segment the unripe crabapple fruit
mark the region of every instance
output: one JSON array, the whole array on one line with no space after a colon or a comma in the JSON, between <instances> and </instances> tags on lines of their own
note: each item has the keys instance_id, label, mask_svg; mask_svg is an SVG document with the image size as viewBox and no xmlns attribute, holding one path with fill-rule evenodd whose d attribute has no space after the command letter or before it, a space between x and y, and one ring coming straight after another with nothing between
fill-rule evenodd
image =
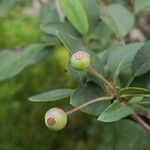
<instances>
[{"instance_id":1,"label":"unripe crabapple fruit","mask_svg":"<svg viewBox=\"0 0 150 150\"><path fill-rule=\"evenodd\" d=\"M67 117L66 113L61 109L56 107L54 108L52 108L47 111L45 115L45 123L48 128L52 130L57 131L62 130L65 126L67 122Z\"/></svg>"},{"instance_id":2,"label":"unripe crabapple fruit","mask_svg":"<svg viewBox=\"0 0 150 150\"><path fill-rule=\"evenodd\" d=\"M79 70L85 70L89 68L91 63L91 59L88 53L84 51L79 51L75 53L74 53L71 58L71 64L74 69Z\"/></svg>"}]
</instances>

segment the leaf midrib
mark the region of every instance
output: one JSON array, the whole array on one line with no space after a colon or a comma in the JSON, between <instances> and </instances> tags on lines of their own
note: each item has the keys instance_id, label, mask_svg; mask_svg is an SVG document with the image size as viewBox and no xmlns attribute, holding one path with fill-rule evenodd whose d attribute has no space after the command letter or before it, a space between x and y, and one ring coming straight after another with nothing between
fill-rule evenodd
<instances>
[{"instance_id":1,"label":"leaf midrib","mask_svg":"<svg viewBox=\"0 0 150 150\"><path fill-rule=\"evenodd\" d=\"M139 69L135 72L135 76L137 73L141 68L142 67L145 65L150 58L149 58L147 59L146 59Z\"/></svg>"}]
</instances>

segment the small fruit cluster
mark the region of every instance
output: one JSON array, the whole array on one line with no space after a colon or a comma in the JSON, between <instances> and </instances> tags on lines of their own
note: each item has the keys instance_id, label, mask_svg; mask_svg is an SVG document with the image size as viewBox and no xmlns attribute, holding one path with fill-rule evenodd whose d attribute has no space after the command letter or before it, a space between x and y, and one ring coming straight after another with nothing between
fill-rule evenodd
<instances>
[{"instance_id":1,"label":"small fruit cluster","mask_svg":"<svg viewBox=\"0 0 150 150\"><path fill-rule=\"evenodd\" d=\"M67 120L67 115L62 109L55 107L56 108L52 108L47 111L45 115L45 123L48 128L55 131L61 130L66 126ZM71 58L71 64L74 69L82 71L83 70L85 70L89 68L91 63L91 59L88 53L84 51L79 51L75 53L74 53Z\"/></svg>"}]
</instances>

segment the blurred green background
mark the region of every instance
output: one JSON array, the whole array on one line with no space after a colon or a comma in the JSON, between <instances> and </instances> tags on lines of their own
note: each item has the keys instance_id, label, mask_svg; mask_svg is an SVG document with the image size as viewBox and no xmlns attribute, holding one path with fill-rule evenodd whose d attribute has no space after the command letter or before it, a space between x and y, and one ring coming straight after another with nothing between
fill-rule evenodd
<instances>
[{"instance_id":1,"label":"blurred green background","mask_svg":"<svg viewBox=\"0 0 150 150\"><path fill-rule=\"evenodd\" d=\"M69 119L67 127L63 131L57 132L53 132L47 129L44 123L44 116L46 111L53 106L57 106L62 108L67 111L72 106L68 106L70 100L66 99L58 103L33 103L28 101L28 97L41 92L46 91L57 88L61 88L65 87L71 88L75 87L75 83L72 80L68 73L65 72L66 66L65 67L66 61L64 60L68 57L64 49L65 48L58 47L56 52L52 52L50 56L46 60L41 63L26 68L23 72L16 76L0 83L0 150L71 150L101 150L111 150L111 138L110 134L112 135L109 125L104 125L98 122L95 118L81 112L76 113L72 115ZM17 5L11 9L0 16L0 50L8 48L19 48L27 44L34 43L40 43L41 33L39 26L38 14L32 14L32 10L33 8L31 0L19 0ZM149 150L146 146L144 150ZM21 10L26 7L28 9Z\"/></svg>"},{"instance_id":2,"label":"blurred green background","mask_svg":"<svg viewBox=\"0 0 150 150\"><path fill-rule=\"evenodd\" d=\"M67 55L60 47L57 51L47 58L47 60L39 64L34 65L27 68L20 74L11 79L5 80L7 81L0 82L0 150L24 150L28 149L33 150L42 150L46 149L53 150L68 150L72 149L77 150L89 150L93 148L95 144L99 142L99 140L95 140L94 136L98 136L96 133L100 126L97 126L94 131L91 126L96 125L95 119L92 121L88 115L83 114L80 112L73 115L69 120L68 126L62 131L56 133L49 130L47 128L44 124L44 116L46 111L50 108L54 106L58 106L63 108L67 110L71 106L68 106L68 100L65 100L60 103L33 103L28 101L28 97L32 95L36 94L40 92L61 87L73 87L75 86L71 78L65 71L65 62L60 64L60 59L63 60ZM18 48L24 45L32 43L39 43L41 34L39 27L38 17L36 15L32 16L21 12L22 6L27 5L31 5L30 0L24 2L24 3L20 1L19 5L0 16L0 49L11 48Z\"/></svg>"}]
</instances>

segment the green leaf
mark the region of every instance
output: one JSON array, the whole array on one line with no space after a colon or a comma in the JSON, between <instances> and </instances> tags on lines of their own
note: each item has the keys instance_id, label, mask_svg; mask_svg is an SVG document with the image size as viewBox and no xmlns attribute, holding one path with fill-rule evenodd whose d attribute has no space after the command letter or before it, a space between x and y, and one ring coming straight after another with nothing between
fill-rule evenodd
<instances>
[{"instance_id":1,"label":"green leaf","mask_svg":"<svg viewBox=\"0 0 150 150\"><path fill-rule=\"evenodd\" d=\"M128 44L124 46L117 46L104 51L97 54L97 56L100 62L107 72L109 78L110 75L110 80L113 76L114 77L118 80L117 84L122 87L128 86L137 87L147 88L149 77L150 79L150 73L144 74L142 76L134 78L133 82L131 80L131 79L133 76L131 72L132 68L132 62L135 56L140 49L144 44L142 43L135 43L131 44ZM132 82L131 85L128 83L131 82Z\"/></svg>"},{"instance_id":2,"label":"green leaf","mask_svg":"<svg viewBox=\"0 0 150 150\"><path fill-rule=\"evenodd\" d=\"M126 88L122 88L122 89L118 91L118 96L120 96L128 94L150 94L150 90L142 88L134 87L128 87Z\"/></svg>"},{"instance_id":3,"label":"green leaf","mask_svg":"<svg viewBox=\"0 0 150 150\"><path fill-rule=\"evenodd\" d=\"M25 67L29 65L42 50L45 46L42 44L36 44L32 45L29 45L29 46L24 49L26 50L18 51L13 51L5 50L0 53L0 81L11 77L17 74L22 71Z\"/></svg>"},{"instance_id":4,"label":"green leaf","mask_svg":"<svg viewBox=\"0 0 150 150\"><path fill-rule=\"evenodd\" d=\"M99 21L99 8L97 4L96 0L81 0L85 9L86 13L88 17L89 22L90 30L93 30L95 26L96 26Z\"/></svg>"},{"instance_id":5,"label":"green leaf","mask_svg":"<svg viewBox=\"0 0 150 150\"><path fill-rule=\"evenodd\" d=\"M52 46L56 46L59 42L59 41L56 37L49 34L44 34L41 36L41 40L47 44L45 45Z\"/></svg>"},{"instance_id":6,"label":"green leaf","mask_svg":"<svg viewBox=\"0 0 150 150\"><path fill-rule=\"evenodd\" d=\"M150 71L150 48L149 50L150 46L150 42L148 42L143 46L142 46L135 56L133 60L132 67L132 75L133 75L132 79L135 77L141 76L141 75L145 74Z\"/></svg>"},{"instance_id":7,"label":"green leaf","mask_svg":"<svg viewBox=\"0 0 150 150\"><path fill-rule=\"evenodd\" d=\"M108 108L104 110L100 116L98 118L99 121L106 122L110 122L117 121L129 115L134 112L134 110L130 105L126 105L126 106L117 101L113 101L115 102L111 104Z\"/></svg>"},{"instance_id":8,"label":"green leaf","mask_svg":"<svg viewBox=\"0 0 150 150\"><path fill-rule=\"evenodd\" d=\"M142 101L143 99L143 97L141 96L135 96L137 97L133 97L129 100L129 104L138 103Z\"/></svg>"},{"instance_id":9,"label":"green leaf","mask_svg":"<svg viewBox=\"0 0 150 150\"><path fill-rule=\"evenodd\" d=\"M33 96L29 98L30 101L37 102L42 102L51 101L55 101L66 98L70 96L71 96L74 91L73 89L57 89L55 90L54 90L46 92Z\"/></svg>"},{"instance_id":10,"label":"green leaf","mask_svg":"<svg viewBox=\"0 0 150 150\"><path fill-rule=\"evenodd\" d=\"M68 23L54 22L50 22L52 23L46 23L48 24L41 25L41 30L46 33L54 36L57 36L57 32L61 32L70 34L74 36L77 36L77 33L72 26Z\"/></svg>"},{"instance_id":11,"label":"green leaf","mask_svg":"<svg viewBox=\"0 0 150 150\"><path fill-rule=\"evenodd\" d=\"M134 78L132 82L131 81L130 79L131 84L130 82L129 84L129 78L128 80L128 84L125 86L127 86L131 85L129 86L134 87L147 88L148 86L148 81L150 78L150 73L146 73L148 74L145 74L139 77ZM130 78L131 80L131 77Z\"/></svg>"},{"instance_id":12,"label":"green leaf","mask_svg":"<svg viewBox=\"0 0 150 150\"><path fill-rule=\"evenodd\" d=\"M90 34L91 39L98 40L102 45L106 45L108 42L112 34L112 30L111 32L110 28L107 27L103 22L99 21L98 25L96 26L94 30L91 34L91 36Z\"/></svg>"},{"instance_id":13,"label":"green leaf","mask_svg":"<svg viewBox=\"0 0 150 150\"><path fill-rule=\"evenodd\" d=\"M112 145L115 150L148 150L149 148L149 133L146 133L142 127L136 123L132 122L134 121L126 120L121 120L123 121L116 122L114 125L113 138ZM139 144L140 143L142 144Z\"/></svg>"},{"instance_id":14,"label":"green leaf","mask_svg":"<svg viewBox=\"0 0 150 150\"><path fill-rule=\"evenodd\" d=\"M149 93L147 94L125 94L120 96L123 97L136 97L137 96L146 97L150 98L150 94Z\"/></svg>"},{"instance_id":15,"label":"green leaf","mask_svg":"<svg viewBox=\"0 0 150 150\"><path fill-rule=\"evenodd\" d=\"M142 43L135 43L131 44L127 44L124 46L119 46L111 48L108 48L110 49L103 51L105 52L101 52L97 55L100 61L102 61L104 66L109 66L110 70L114 73L118 70L122 70L122 68L123 68L127 65L131 64L133 59L137 52L141 47L144 44Z\"/></svg>"},{"instance_id":16,"label":"green leaf","mask_svg":"<svg viewBox=\"0 0 150 150\"><path fill-rule=\"evenodd\" d=\"M86 34L88 31L89 26L88 22L88 18L82 3L81 4L81 0L62 0L60 1L65 15L76 29L82 34Z\"/></svg>"},{"instance_id":17,"label":"green leaf","mask_svg":"<svg viewBox=\"0 0 150 150\"><path fill-rule=\"evenodd\" d=\"M37 54L35 58L30 61L29 65L31 65L35 64L40 63L40 62L45 60L48 59L49 55L52 53L53 49L53 47L47 47L50 45L45 45L45 47L41 50L43 51L41 51Z\"/></svg>"},{"instance_id":18,"label":"green leaf","mask_svg":"<svg viewBox=\"0 0 150 150\"><path fill-rule=\"evenodd\" d=\"M134 24L134 19L130 12L125 8L121 5L117 4L113 4L111 5L107 6L109 7L103 6L101 8L101 15L100 17L103 22L119 37L123 37L127 34Z\"/></svg>"},{"instance_id":19,"label":"green leaf","mask_svg":"<svg viewBox=\"0 0 150 150\"><path fill-rule=\"evenodd\" d=\"M68 50L70 53L71 54L72 54L80 50L83 51L87 51L87 50L78 39L66 33L60 32L56 33L58 34L58 37L60 40Z\"/></svg>"},{"instance_id":20,"label":"green leaf","mask_svg":"<svg viewBox=\"0 0 150 150\"><path fill-rule=\"evenodd\" d=\"M145 97L142 99L143 100L138 103L140 104L146 108L150 109L150 98L149 97Z\"/></svg>"},{"instance_id":21,"label":"green leaf","mask_svg":"<svg viewBox=\"0 0 150 150\"><path fill-rule=\"evenodd\" d=\"M125 119L112 123L101 123L94 129L97 131L98 134L100 130L100 132L98 140L99 139L101 139L101 141L98 146L97 149L102 150L141 150L149 150L149 142L150 136L149 132L147 132L138 124L130 120ZM99 130L96 130L98 128Z\"/></svg>"},{"instance_id":22,"label":"green leaf","mask_svg":"<svg viewBox=\"0 0 150 150\"><path fill-rule=\"evenodd\" d=\"M150 0L135 0L134 5L134 10L135 14L139 13L141 11L149 7L150 7Z\"/></svg>"},{"instance_id":23,"label":"green leaf","mask_svg":"<svg viewBox=\"0 0 150 150\"><path fill-rule=\"evenodd\" d=\"M93 99L103 96L104 94L101 88L95 84L91 83L86 83L88 84L85 84L80 87L75 91L71 97L70 102L70 104L74 106L75 107L77 107L82 104ZM94 104L92 104L82 109L80 109L84 112L98 116L96 115L98 115L107 108L110 103L109 101L100 101L102 102L98 102Z\"/></svg>"},{"instance_id":24,"label":"green leaf","mask_svg":"<svg viewBox=\"0 0 150 150\"><path fill-rule=\"evenodd\" d=\"M97 40L91 40L91 42L87 45L88 49L89 49L94 52L98 52L103 50L103 45Z\"/></svg>"},{"instance_id":25,"label":"green leaf","mask_svg":"<svg viewBox=\"0 0 150 150\"><path fill-rule=\"evenodd\" d=\"M127 86L128 88L127 82L128 84L128 81L131 77L131 68L132 64L128 63L130 64L125 65L127 66L122 67L121 66L119 70L118 68L118 72L116 74L118 75L119 81L122 86L120 87L126 87ZM140 87L142 86L133 85L131 86L137 87L135 86Z\"/></svg>"},{"instance_id":26,"label":"green leaf","mask_svg":"<svg viewBox=\"0 0 150 150\"><path fill-rule=\"evenodd\" d=\"M53 6L49 4L51 3L47 3L43 4L40 10L40 15L39 13L40 17L40 23L42 24L46 24L52 22L59 22L60 20L58 15L56 9L52 7Z\"/></svg>"}]
</instances>

